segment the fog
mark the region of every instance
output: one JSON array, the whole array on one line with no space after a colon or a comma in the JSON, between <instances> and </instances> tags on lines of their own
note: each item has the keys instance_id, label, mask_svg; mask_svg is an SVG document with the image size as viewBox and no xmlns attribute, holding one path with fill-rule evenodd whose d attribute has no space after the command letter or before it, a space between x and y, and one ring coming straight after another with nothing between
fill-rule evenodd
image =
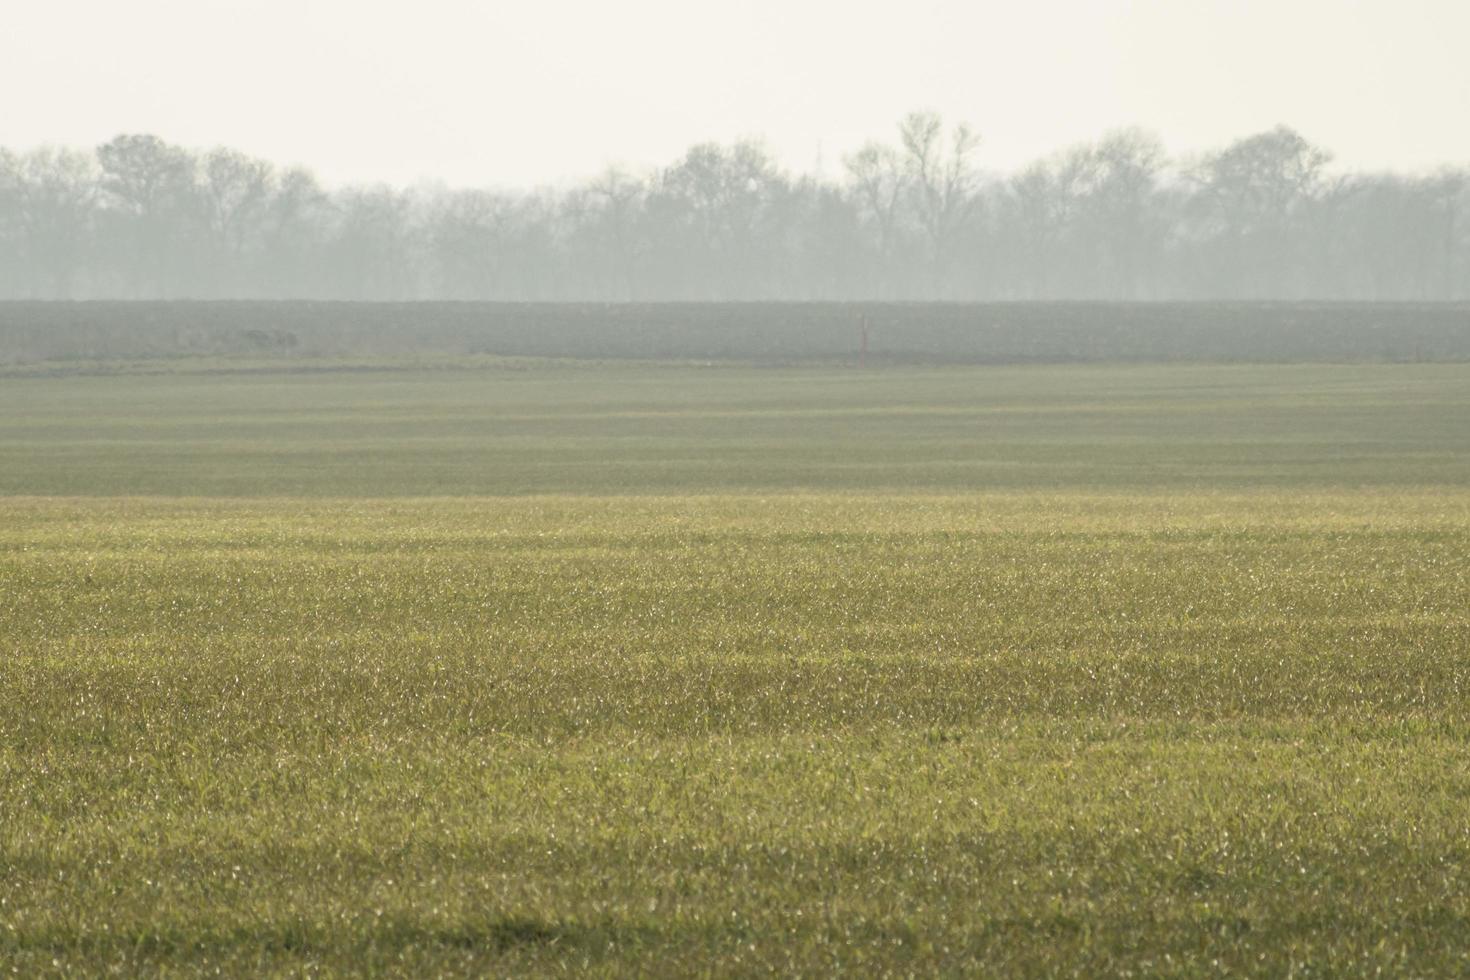
<instances>
[{"instance_id":1,"label":"fog","mask_svg":"<svg viewBox=\"0 0 1470 980\"><path fill-rule=\"evenodd\" d=\"M784 171L760 142L704 143L649 173L612 169L563 189L507 191L426 185L325 187L310 173L223 148L195 152L151 135L122 135L97 147L0 152L0 296L8 298L280 298L520 300L1119 299L1455 299L1470 296L1470 182L1463 167L1422 175L1335 172L1330 152L1285 126L1246 136L1190 161L1171 157L1157 137L1141 130L1121 130L1057 152L1006 175L984 171L977 131L929 112L914 112L887 134L846 151L839 176Z\"/></svg>"},{"instance_id":2,"label":"fog","mask_svg":"<svg viewBox=\"0 0 1470 980\"><path fill-rule=\"evenodd\" d=\"M659 300L1462 299L1470 295L1470 58L1470 6L1458 0L1047 0L1037 3L844 3L707 5L640 0L627 4L423 2L409 16L399 3L57 0L12 6L0 37L0 88L12 94L0 123L0 298L275 298L654 301Z\"/></svg>"}]
</instances>

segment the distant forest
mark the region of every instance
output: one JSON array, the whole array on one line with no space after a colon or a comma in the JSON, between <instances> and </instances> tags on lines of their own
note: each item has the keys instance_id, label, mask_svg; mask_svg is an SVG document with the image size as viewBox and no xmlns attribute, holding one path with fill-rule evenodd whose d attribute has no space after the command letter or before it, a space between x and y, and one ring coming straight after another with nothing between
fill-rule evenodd
<instances>
[{"instance_id":1,"label":"distant forest","mask_svg":"<svg viewBox=\"0 0 1470 980\"><path fill-rule=\"evenodd\" d=\"M1470 169L1448 167L1432 175L1336 172L1328 152L1282 126L1193 159L1171 159L1157 138L1140 130L1117 131L1002 176L984 168L984 147L972 131L921 111L903 119L892 140L870 142L844 157L838 177L785 173L757 141L696 145L667 168L641 175L614 169L568 189L521 191L376 186L329 189L302 168L284 168L225 147L198 153L151 135L121 135L96 149L0 150L0 298L703 301L708 300L1462 300L1470 297Z\"/></svg>"}]
</instances>

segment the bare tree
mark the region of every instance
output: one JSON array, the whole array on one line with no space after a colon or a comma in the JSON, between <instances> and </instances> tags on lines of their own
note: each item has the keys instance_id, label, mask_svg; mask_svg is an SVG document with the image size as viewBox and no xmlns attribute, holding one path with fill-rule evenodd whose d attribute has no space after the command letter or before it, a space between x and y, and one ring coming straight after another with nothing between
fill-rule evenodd
<instances>
[{"instance_id":1,"label":"bare tree","mask_svg":"<svg viewBox=\"0 0 1470 980\"><path fill-rule=\"evenodd\" d=\"M1099 293L1125 299L1139 299L1143 269L1152 261L1161 246L1164 233L1157 187L1166 158L1162 144L1155 135L1136 129L1124 129L1106 134L1091 155L1092 166L1089 208L1098 239L1103 278Z\"/></svg>"},{"instance_id":2,"label":"bare tree","mask_svg":"<svg viewBox=\"0 0 1470 980\"><path fill-rule=\"evenodd\" d=\"M873 237L882 285L880 295L891 296L893 289L892 275L899 247L903 206L909 189L909 176L901 156L892 146L871 140L844 160L852 188Z\"/></svg>"},{"instance_id":3,"label":"bare tree","mask_svg":"<svg viewBox=\"0 0 1470 980\"><path fill-rule=\"evenodd\" d=\"M292 298L319 297L329 292L317 266L325 247L331 210L328 195L311 173L301 168L291 168L276 176L261 217L261 263L264 288L272 295Z\"/></svg>"},{"instance_id":4,"label":"bare tree","mask_svg":"<svg viewBox=\"0 0 1470 980\"><path fill-rule=\"evenodd\" d=\"M469 190L448 193L432 206L427 233L427 239L444 294L454 299L487 299L512 293L520 287L511 280L516 276L511 260L516 247L519 202L507 195L491 191Z\"/></svg>"},{"instance_id":5,"label":"bare tree","mask_svg":"<svg viewBox=\"0 0 1470 980\"><path fill-rule=\"evenodd\" d=\"M1048 159L1031 164L1010 181L1008 200L1012 230L1020 247L1018 256L1030 287L1029 298L1046 298L1077 293L1080 268L1086 262L1077 249L1080 217L1096 177L1097 159L1092 147L1079 146Z\"/></svg>"},{"instance_id":6,"label":"bare tree","mask_svg":"<svg viewBox=\"0 0 1470 980\"><path fill-rule=\"evenodd\" d=\"M382 185L368 188L356 188L338 196L334 202L337 219L335 233L330 241L329 251L339 288L347 298L367 300L400 300L412 298L415 275L412 259L414 229L412 223L412 203L406 195L390 187Z\"/></svg>"},{"instance_id":7,"label":"bare tree","mask_svg":"<svg viewBox=\"0 0 1470 980\"><path fill-rule=\"evenodd\" d=\"M647 194L647 184L612 166L591 184L591 196L598 202L596 227L620 274L622 299L633 299L638 295L637 271L644 249L638 230L642 208Z\"/></svg>"},{"instance_id":8,"label":"bare tree","mask_svg":"<svg viewBox=\"0 0 1470 980\"><path fill-rule=\"evenodd\" d=\"M207 225L216 258L215 276L223 293L239 295L248 247L262 234L265 215L269 204L274 172L270 164L229 148L218 148L205 155L202 164L202 184L200 191Z\"/></svg>"},{"instance_id":9,"label":"bare tree","mask_svg":"<svg viewBox=\"0 0 1470 980\"><path fill-rule=\"evenodd\" d=\"M97 201L97 168L90 155L73 150L47 147L17 157L9 156L9 164L0 168L8 171L22 249L31 272L33 294L64 298L71 296L75 278L89 259Z\"/></svg>"},{"instance_id":10,"label":"bare tree","mask_svg":"<svg viewBox=\"0 0 1470 980\"><path fill-rule=\"evenodd\" d=\"M978 177L971 158L979 143L979 137L964 124L955 125L946 141L941 117L934 112L922 111L909 114L900 124L900 137L908 168L910 197L929 247L933 296L941 295L952 248L960 232L977 207L976 185Z\"/></svg>"},{"instance_id":11,"label":"bare tree","mask_svg":"<svg viewBox=\"0 0 1470 980\"><path fill-rule=\"evenodd\" d=\"M1238 141L1206 159L1194 174L1220 247L1217 261L1227 292L1240 296L1289 295L1293 292L1292 274L1300 268L1293 253L1295 225L1304 210L1323 189L1324 170L1332 156L1289 128L1282 126Z\"/></svg>"},{"instance_id":12,"label":"bare tree","mask_svg":"<svg viewBox=\"0 0 1470 980\"><path fill-rule=\"evenodd\" d=\"M117 220L116 229L121 240L114 244L137 292L150 287L155 294L167 294L186 268L192 265L192 256L185 256L183 246L193 230L191 211L196 202L193 158L187 152L152 135L121 135L97 149L97 158L102 170L101 186Z\"/></svg>"},{"instance_id":13,"label":"bare tree","mask_svg":"<svg viewBox=\"0 0 1470 980\"><path fill-rule=\"evenodd\" d=\"M1441 283L1438 298L1449 300L1457 298L1457 257L1460 250L1460 240L1463 210L1466 206L1466 196L1470 189L1470 170L1446 168L1430 180L1430 192L1435 202L1441 223L1440 250Z\"/></svg>"},{"instance_id":14,"label":"bare tree","mask_svg":"<svg viewBox=\"0 0 1470 980\"><path fill-rule=\"evenodd\" d=\"M772 203L780 193L785 180L763 146L750 140L724 147L711 143L697 145L661 176L654 197L666 231L673 234L666 242L665 255L674 260L670 266L695 281L698 298L746 298L759 294L761 276L778 260L765 248Z\"/></svg>"}]
</instances>

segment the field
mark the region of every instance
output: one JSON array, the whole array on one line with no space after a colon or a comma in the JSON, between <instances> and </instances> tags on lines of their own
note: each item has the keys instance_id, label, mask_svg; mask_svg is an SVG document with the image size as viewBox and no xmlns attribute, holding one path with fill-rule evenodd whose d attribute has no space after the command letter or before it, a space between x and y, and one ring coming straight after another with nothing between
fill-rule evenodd
<instances>
[{"instance_id":1,"label":"field","mask_svg":"<svg viewBox=\"0 0 1470 980\"><path fill-rule=\"evenodd\" d=\"M834 302L654 303L589 303L173 301L169 302L0 302L0 365L147 358L259 355L285 360L438 355L687 360L781 364L867 361L909 364L1459 362L1470 361L1470 303L1080 303L838 303Z\"/></svg>"},{"instance_id":2,"label":"field","mask_svg":"<svg viewBox=\"0 0 1470 980\"><path fill-rule=\"evenodd\" d=\"M485 355L439 360L208 360L45 366L0 376L0 974L566 974L1463 975L1470 971L1470 365L767 366L561 362Z\"/></svg>"}]
</instances>

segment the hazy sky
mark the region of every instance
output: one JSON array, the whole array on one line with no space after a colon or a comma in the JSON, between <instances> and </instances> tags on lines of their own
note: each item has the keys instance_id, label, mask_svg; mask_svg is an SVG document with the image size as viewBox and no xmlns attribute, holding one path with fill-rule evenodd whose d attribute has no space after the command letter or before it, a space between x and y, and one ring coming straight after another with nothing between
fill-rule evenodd
<instances>
[{"instance_id":1,"label":"hazy sky","mask_svg":"<svg viewBox=\"0 0 1470 980\"><path fill-rule=\"evenodd\" d=\"M330 182L439 178L465 185L532 185L589 175L611 162L662 166L693 142L759 135L789 168L838 170L841 155L869 137L889 137L900 114L924 106L970 122L983 134L983 164L1000 170L1119 125L1138 124L1158 131L1172 150L1189 152L1285 121L1334 151L1346 167L1420 169L1449 161L1470 162L1470 0L1005 0L873 2L862 0L414 0L0 0L0 144L23 148L46 142L92 145L120 131L150 131L192 147L227 143L277 161L305 163Z\"/></svg>"}]
</instances>

